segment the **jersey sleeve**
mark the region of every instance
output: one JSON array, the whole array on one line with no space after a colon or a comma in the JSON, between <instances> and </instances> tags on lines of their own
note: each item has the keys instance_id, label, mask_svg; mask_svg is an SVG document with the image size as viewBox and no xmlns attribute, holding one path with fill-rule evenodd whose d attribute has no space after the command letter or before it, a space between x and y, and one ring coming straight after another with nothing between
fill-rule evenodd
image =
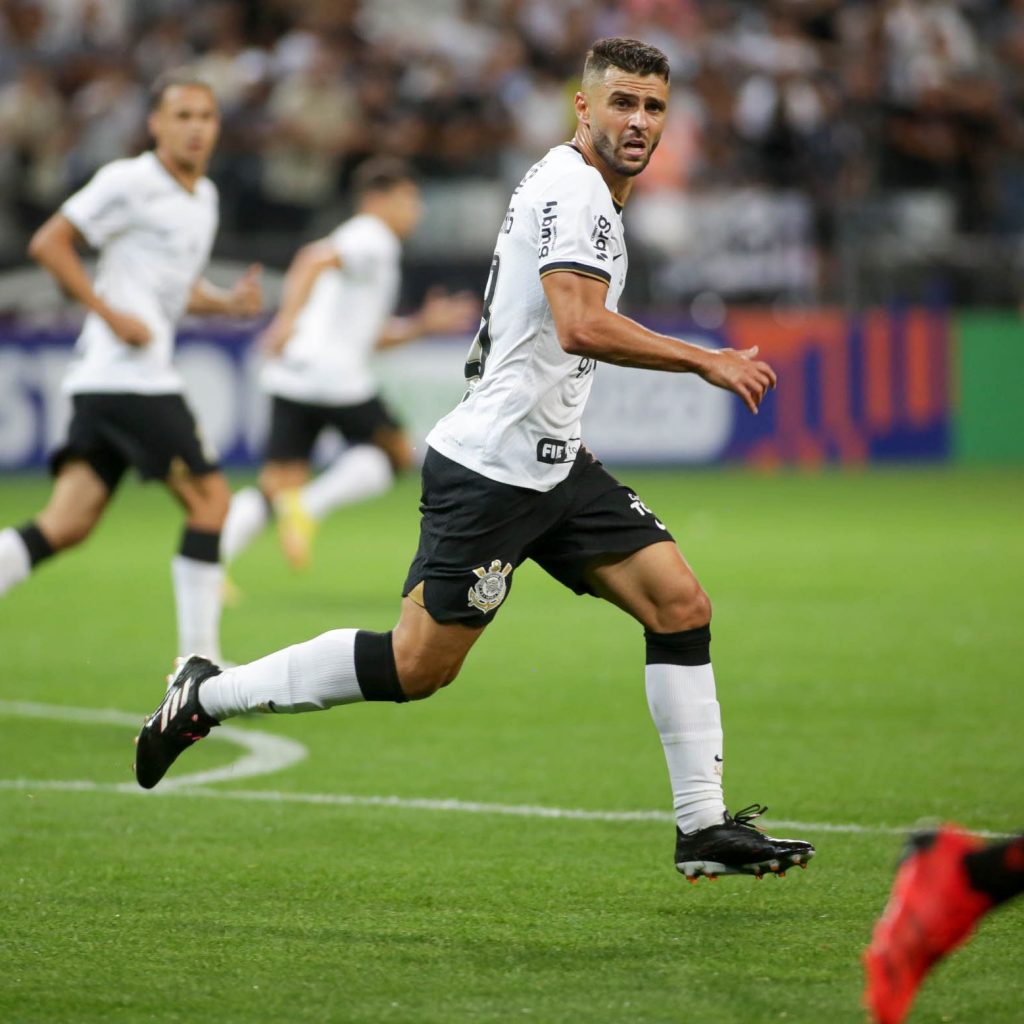
<instances>
[{"instance_id":1,"label":"jersey sleeve","mask_svg":"<svg viewBox=\"0 0 1024 1024\"><path fill-rule=\"evenodd\" d=\"M366 224L348 223L337 229L330 238L336 252L341 261L343 273L364 280L372 278L380 266L388 257L388 247L379 232L369 229Z\"/></svg>"},{"instance_id":2,"label":"jersey sleeve","mask_svg":"<svg viewBox=\"0 0 1024 1024\"><path fill-rule=\"evenodd\" d=\"M132 188L127 162L119 161L101 168L84 187L65 201L60 211L75 227L92 247L99 248L130 225L132 220Z\"/></svg>"},{"instance_id":3,"label":"jersey sleeve","mask_svg":"<svg viewBox=\"0 0 1024 1024\"><path fill-rule=\"evenodd\" d=\"M538 269L541 277L553 272L570 271L610 283L612 254L610 250L613 223L617 214L610 194L599 174L589 173L565 175L542 192L535 211L539 227L538 244Z\"/></svg>"}]
</instances>

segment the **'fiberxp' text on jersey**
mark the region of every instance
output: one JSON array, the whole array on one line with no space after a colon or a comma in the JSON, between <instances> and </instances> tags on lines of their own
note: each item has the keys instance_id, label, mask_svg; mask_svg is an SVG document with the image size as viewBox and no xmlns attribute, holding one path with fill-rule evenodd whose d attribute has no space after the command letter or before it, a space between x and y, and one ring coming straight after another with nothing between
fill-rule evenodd
<instances>
[{"instance_id":1,"label":"'fiberxp' text on jersey","mask_svg":"<svg viewBox=\"0 0 1024 1024\"><path fill-rule=\"evenodd\" d=\"M572 145L557 146L529 170L515 191L499 234L485 294L482 323L466 362L468 389L465 399L434 426L426 443L448 458L492 480L541 491L550 490L567 476L581 444L581 416L592 385L596 361L567 353L560 344L542 283L545 274L566 271L593 277L607 283L606 308L615 311L624 285L627 261L620 214L600 173Z\"/></svg>"},{"instance_id":2,"label":"'fiberxp' text on jersey","mask_svg":"<svg viewBox=\"0 0 1024 1024\"><path fill-rule=\"evenodd\" d=\"M66 393L117 392L160 394L181 392L183 383L172 362L176 324L187 306L192 289L207 263L218 223L218 198L215 186L207 177L199 179L191 193L171 175L151 150L135 158L114 161L100 169L89 183L65 202L60 211L100 254L93 288L113 310L135 316L149 327L151 338L144 346L131 346L117 337L103 319L93 312L87 315L62 387Z\"/></svg>"},{"instance_id":3,"label":"'fiberxp' text on jersey","mask_svg":"<svg viewBox=\"0 0 1024 1024\"><path fill-rule=\"evenodd\" d=\"M267 362L260 378L264 390L276 396L310 404L339 406L363 403L377 394L378 386L368 364L397 300L400 277L400 240L378 216L360 213L337 228L329 238L341 261L341 268L328 268L319 273L309 297L297 319L295 330L280 356Z\"/></svg>"}]
</instances>

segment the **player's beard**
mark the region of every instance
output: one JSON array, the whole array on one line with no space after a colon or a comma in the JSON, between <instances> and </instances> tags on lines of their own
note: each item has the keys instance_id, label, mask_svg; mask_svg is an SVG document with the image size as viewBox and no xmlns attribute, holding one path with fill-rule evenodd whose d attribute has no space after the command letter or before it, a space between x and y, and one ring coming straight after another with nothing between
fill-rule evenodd
<instances>
[{"instance_id":1,"label":"player's beard","mask_svg":"<svg viewBox=\"0 0 1024 1024\"><path fill-rule=\"evenodd\" d=\"M642 164L624 163L616 155L616 146L612 142L608 134L593 124L591 130L591 138L595 149L605 162L615 173L630 177L638 175L646 168L660 140L655 140L649 144ZM625 136L621 136L619 141L624 141Z\"/></svg>"}]
</instances>

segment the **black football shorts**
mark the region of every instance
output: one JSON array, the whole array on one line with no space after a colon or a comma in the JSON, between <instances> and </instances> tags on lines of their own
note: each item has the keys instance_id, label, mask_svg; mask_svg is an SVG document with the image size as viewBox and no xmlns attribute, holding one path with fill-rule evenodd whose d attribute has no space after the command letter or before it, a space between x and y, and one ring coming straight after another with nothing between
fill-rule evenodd
<instances>
[{"instance_id":1,"label":"black football shorts","mask_svg":"<svg viewBox=\"0 0 1024 1024\"><path fill-rule=\"evenodd\" d=\"M348 444L370 443L379 428L400 429L400 424L380 398L376 396L362 403L345 406L324 405L300 402L274 395L271 410L271 421L265 453L266 461L308 461L318 437L324 429L332 427L339 431Z\"/></svg>"},{"instance_id":2,"label":"black football shorts","mask_svg":"<svg viewBox=\"0 0 1024 1024\"><path fill-rule=\"evenodd\" d=\"M671 534L634 492L616 480L586 448L581 448L567 478L550 491L542 492L493 481L429 449L422 470L421 526L419 545L402 592L406 597L422 583L422 604L436 621L481 626L489 622L510 591L515 567L530 558L550 575L577 594L592 594L584 573L597 556L626 555L658 542L673 540Z\"/></svg>"},{"instance_id":3,"label":"black football shorts","mask_svg":"<svg viewBox=\"0 0 1024 1024\"><path fill-rule=\"evenodd\" d=\"M181 394L87 393L72 395L72 415L65 443L50 456L50 466L54 476L68 460L81 459L87 462L112 493L126 470L133 465L144 480L167 480L173 472L184 472L198 477L219 470L216 455L204 441L195 418Z\"/></svg>"}]
</instances>

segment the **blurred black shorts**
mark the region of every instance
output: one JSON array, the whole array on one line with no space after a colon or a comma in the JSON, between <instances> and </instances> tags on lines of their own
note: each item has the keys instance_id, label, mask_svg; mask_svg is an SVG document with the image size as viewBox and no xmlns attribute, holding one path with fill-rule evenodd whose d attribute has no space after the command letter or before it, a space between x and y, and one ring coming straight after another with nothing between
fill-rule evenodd
<instances>
[{"instance_id":1,"label":"blurred black shorts","mask_svg":"<svg viewBox=\"0 0 1024 1024\"><path fill-rule=\"evenodd\" d=\"M340 432L346 442L350 444L370 443L379 428L401 429L401 425L378 396L356 405L339 406L304 403L274 395L271 412L271 421L265 454L266 461L308 461L321 430L332 427Z\"/></svg>"},{"instance_id":2,"label":"blurred black shorts","mask_svg":"<svg viewBox=\"0 0 1024 1024\"><path fill-rule=\"evenodd\" d=\"M68 429L66 442L50 456L50 469L55 476L68 460L81 459L87 462L112 493L126 470L133 465L144 480L165 480L178 473L200 476L219 471L216 453L203 441L197 422L181 394L86 393L72 395L72 416Z\"/></svg>"}]
</instances>

